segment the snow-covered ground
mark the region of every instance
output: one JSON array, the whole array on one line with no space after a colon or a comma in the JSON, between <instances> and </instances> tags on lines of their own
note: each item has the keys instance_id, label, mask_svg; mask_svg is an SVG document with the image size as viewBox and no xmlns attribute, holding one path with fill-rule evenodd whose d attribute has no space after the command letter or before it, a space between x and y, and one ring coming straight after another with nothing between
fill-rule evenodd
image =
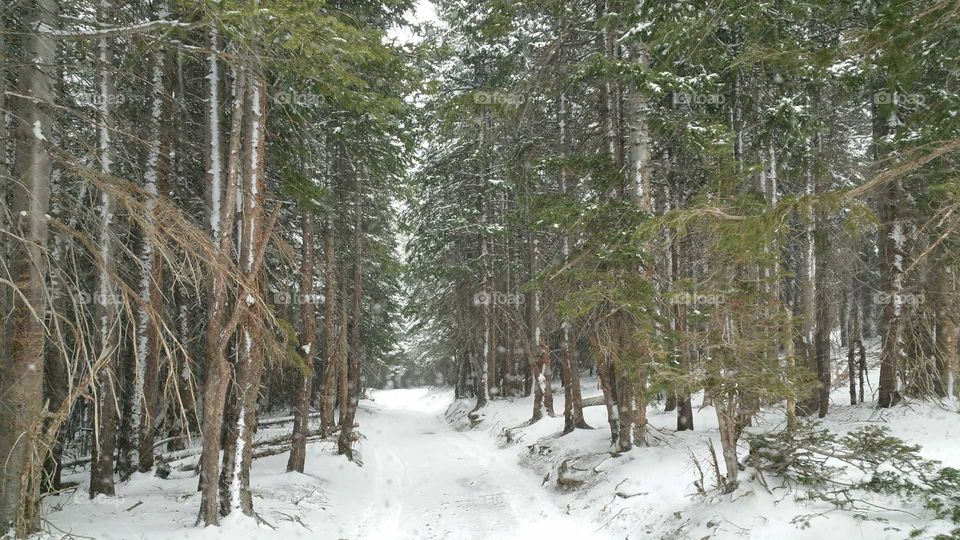
<instances>
[{"instance_id":1,"label":"snow-covered ground","mask_svg":"<svg viewBox=\"0 0 960 540\"><path fill-rule=\"evenodd\" d=\"M586 420L595 430L579 430L561 437L563 394L556 398L557 417L545 419L528 427L532 404L530 398L493 401L483 412L483 420L476 429L487 433L491 441L543 477L549 475L544 487L569 514L599 532L618 538L682 539L733 538L790 540L857 539L883 539L930 538L953 529L943 521L931 523L911 508L870 512L868 520L857 518L853 512L841 512L824 503L802 500L803 491L784 488L776 478L766 478L767 487L752 479L752 469L741 472L741 488L724 496L715 491L709 447L711 441L719 456L720 445L715 408L701 407L702 395L694 397L695 431L676 432L676 412L664 412L655 405L649 406L650 447L639 447L612 458L605 407L595 406L584 409ZM921 447L920 455L960 469L960 416L956 401L940 403L912 402L882 411L874 407L878 370L872 369L865 404L851 406L845 380L835 375L837 386L831 396L830 412L821 425L840 435L870 424L886 426L894 436ZM772 408L755 419L753 431L781 430L785 421L783 408ZM471 424L466 415L473 403L467 399L450 408L449 420L465 429ZM585 482L580 487L562 489L557 482L557 468L566 460L566 478ZM584 380L584 397L600 394L596 381ZM709 495L699 495L694 483L702 478L695 461L699 464ZM742 440L739 453L742 463L748 452ZM845 367L847 361L834 358L834 365Z\"/></svg>"},{"instance_id":2,"label":"snow-covered ground","mask_svg":"<svg viewBox=\"0 0 960 540\"><path fill-rule=\"evenodd\" d=\"M593 532L598 527L565 515L557 496L542 487L540 478L520 464L513 452L495 449L485 431L461 432L444 420L444 412L453 400L452 392L444 390L408 389L372 392L372 400L363 400L358 418L364 438L360 444L362 468L335 454L333 442L321 442L308 446L306 474L285 473L286 453L255 460L251 482L256 510L266 525L244 518L231 518L221 528L194 528L198 505L197 476L176 471L166 481L149 475L138 475L118 486L118 497L87 500L85 473L64 478L82 483L77 491L47 499L45 518L52 537L61 538L64 534L101 539L140 539L275 538L350 539L518 539L544 535L548 538L611 538L607 534ZM262 438L276 433L259 433Z\"/></svg>"},{"instance_id":3,"label":"snow-covered ground","mask_svg":"<svg viewBox=\"0 0 960 540\"><path fill-rule=\"evenodd\" d=\"M864 539L906 538L915 528L928 525L911 514L895 511L877 514L887 522L861 520L821 504L797 500L798 492L782 489L770 478L769 490L742 473L742 487L730 495L699 495L693 483L701 477L694 462L699 462L710 489L709 440L719 449L715 411L709 407L695 410L695 431L675 433L675 414L649 408L652 445L611 457L604 407L585 408L587 421L596 428L558 437L563 418L546 418L528 427L531 398L490 402L479 426L471 430L465 413L474 405L470 400L454 402L452 392L441 388L374 391L359 412L361 467L335 455L333 442L315 442L308 447L306 474L285 473L286 453L255 460L251 483L261 525L248 518L230 518L220 527L194 527L199 500L194 473L176 469L177 465L196 462L196 456L178 462L168 480L141 474L118 486L118 498L86 499L86 472L64 478L81 484L77 490L46 499L44 517L51 538L143 539L272 538L357 539L494 539L689 538ZM825 426L840 433L868 424L885 424L894 435L923 446L923 455L960 467L960 420L955 404L914 403L880 412L870 404L846 406L846 389L836 390ZM754 429L773 429L782 421L782 412L774 409L761 416ZM558 487L556 469L566 461L568 478L585 482L576 489ZM290 430L289 424L262 429L257 438L271 437ZM595 381L584 380L585 395L596 394ZM921 538L943 527L935 523ZM562 394L556 401L557 412L562 411Z\"/></svg>"}]
</instances>

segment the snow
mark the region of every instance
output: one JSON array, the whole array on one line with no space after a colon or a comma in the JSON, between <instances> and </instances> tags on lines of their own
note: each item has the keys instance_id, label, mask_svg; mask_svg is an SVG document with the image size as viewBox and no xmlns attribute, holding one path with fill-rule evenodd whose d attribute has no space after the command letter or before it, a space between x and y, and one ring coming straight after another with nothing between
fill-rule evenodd
<instances>
[{"instance_id":1,"label":"snow","mask_svg":"<svg viewBox=\"0 0 960 540\"><path fill-rule=\"evenodd\" d=\"M903 512L881 512L884 522L856 519L852 513L837 511L818 502L802 500L802 491L784 489L768 475L769 491L752 478L751 467L741 473L741 487L732 494L697 494L698 462L710 487L709 443L720 449L715 409L701 406L702 395L694 398L695 431L675 432L676 414L662 412L655 402L648 409L650 445L612 457L605 407L584 408L586 420L595 428L560 437L562 414L528 425L533 398L507 398L490 401L477 428L467 418L475 400L454 400L451 389L420 388L372 391L360 404L357 416L362 437L357 447L360 466L337 455L334 439L308 444L305 473L285 473L286 453L256 459L250 476L254 506L264 524L242 516L227 518L220 527L194 527L199 500L196 475L179 467L197 462L197 455L172 461L169 480L139 473L117 486L118 497L86 499L86 472L64 477L82 485L45 500L44 508L52 539L68 533L105 540L134 538L191 540L264 538L433 539L578 539L644 538L867 539L906 538L914 528L929 526L928 534L943 531L942 522L929 523ZM886 410L875 409L872 396L879 370L872 368L867 404L848 406L845 378L836 372L830 413L821 424L841 435L865 425L885 425L893 435L922 446L923 456L960 466L960 422L955 403L912 402ZM774 406L757 417L753 430L781 429L783 408ZM573 491L558 487L556 469L564 460L571 464L571 476L585 483ZM257 440L289 433L290 423L271 423L256 430ZM584 397L599 393L595 378L583 380ZM563 391L554 391L556 412L563 411ZM869 354L875 360L879 343L872 341ZM839 350L834 365L846 367ZM741 461L746 454L745 444L740 446Z\"/></svg>"},{"instance_id":2,"label":"snow","mask_svg":"<svg viewBox=\"0 0 960 540\"><path fill-rule=\"evenodd\" d=\"M612 537L566 515L556 495L540 486L540 478L520 464L511 450L495 449L485 431L459 431L443 419L444 411L453 400L452 391L421 388L374 391L371 400L361 400L357 416L364 437L358 445L362 468L335 454L336 443L331 440L308 445L305 473L285 473L286 453L255 460L250 477L255 509L268 525L258 525L248 518L229 518L219 527L194 527L199 501L196 476L176 470L180 463L171 463L173 472L167 481L140 472L117 486L118 497L87 500L85 486L45 500L46 519L59 530L102 540L137 538L191 540L221 538L239 539L342 538L370 540L427 538L476 539L519 539L545 534L550 538L607 539ZM290 431L290 425L258 429L258 439ZM86 473L64 478L86 484ZM53 528L50 538L63 536Z\"/></svg>"},{"instance_id":3,"label":"snow","mask_svg":"<svg viewBox=\"0 0 960 540\"><path fill-rule=\"evenodd\" d=\"M220 234L221 210L221 181L222 173L220 139L219 112L220 105L219 90L219 70L217 57L215 52L211 52L208 58L208 73L207 77L209 90L208 117L208 134L210 142L209 156L210 162L210 167L209 171L211 184L210 192L211 196L210 225L214 240L219 242ZM217 37L216 29L212 29L210 34L211 50L216 51Z\"/></svg>"},{"instance_id":4,"label":"snow","mask_svg":"<svg viewBox=\"0 0 960 540\"><path fill-rule=\"evenodd\" d=\"M41 120L36 120L33 124L33 136L37 139L43 141L48 141L44 135L42 129Z\"/></svg>"}]
</instances>

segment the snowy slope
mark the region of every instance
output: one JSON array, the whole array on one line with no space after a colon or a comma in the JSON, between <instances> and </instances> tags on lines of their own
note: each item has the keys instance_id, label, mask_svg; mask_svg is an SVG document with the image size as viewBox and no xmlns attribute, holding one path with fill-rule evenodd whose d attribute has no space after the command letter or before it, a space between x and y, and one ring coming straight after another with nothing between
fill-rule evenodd
<instances>
[{"instance_id":1,"label":"snowy slope","mask_svg":"<svg viewBox=\"0 0 960 540\"><path fill-rule=\"evenodd\" d=\"M919 528L928 527L918 538L930 538L949 529L945 523L930 523L902 509L872 512L871 516L887 521L857 520L852 513L838 511L825 504L797 500L803 493L782 488L776 479L767 478L769 489L751 478L751 470L741 474L741 487L733 494L701 496L693 483L701 478L694 459L700 464L708 489L713 485L708 443L721 452L714 407L699 407L702 396L694 397L695 431L675 432L676 412L665 413L653 406L648 408L651 445L611 458L605 407L584 408L585 417L594 430L578 430L561 438L563 401L562 391L554 405L558 415L527 427L532 405L530 399L498 400L488 406L478 430L485 431L494 443L543 476L551 475L544 488L553 491L571 515L616 538L685 538L822 539L903 539ZM831 395L831 412L822 424L839 435L868 424L888 426L892 435L922 447L921 455L960 468L960 419L955 402L940 404L914 402L888 410L876 410L869 395L865 404L850 407L847 389L841 384ZM758 417L753 430L780 430L785 417L782 409L773 409ZM466 400L452 407L448 415L452 423L466 429L469 424L465 414L473 403ZM558 487L556 469L566 460L566 478L585 481L579 488ZM584 380L584 396L599 394L595 381ZM747 453L746 445L740 444L741 463ZM877 370L870 373L875 390Z\"/></svg>"}]
</instances>

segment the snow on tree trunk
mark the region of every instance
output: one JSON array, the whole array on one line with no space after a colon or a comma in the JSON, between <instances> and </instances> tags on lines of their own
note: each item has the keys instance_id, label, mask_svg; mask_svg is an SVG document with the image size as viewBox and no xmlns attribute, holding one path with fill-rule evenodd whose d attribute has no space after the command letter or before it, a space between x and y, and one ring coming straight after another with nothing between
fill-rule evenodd
<instances>
[{"instance_id":1,"label":"snow on tree trunk","mask_svg":"<svg viewBox=\"0 0 960 540\"><path fill-rule=\"evenodd\" d=\"M139 308L137 332L137 366L134 391L134 424L138 429L138 443L139 470L144 473L152 469L154 460L155 423L158 412L160 351L159 324L153 317L160 317L163 310L163 295L161 289L163 277L163 267L153 245L156 204L156 198L165 186L169 167L170 112L167 106L168 98L166 51L162 50L155 54L151 84L153 95L149 123L149 131L153 136L148 145L144 177L144 190L147 195L145 223L140 256L141 261L140 294L142 304ZM165 20L169 15L166 3L161 1L157 10L157 20Z\"/></svg>"},{"instance_id":2,"label":"snow on tree trunk","mask_svg":"<svg viewBox=\"0 0 960 540\"><path fill-rule=\"evenodd\" d=\"M878 407L891 407L901 400L897 376L903 354L902 334L903 285L906 251L905 223L901 215L901 207L905 202L902 183L898 180L885 185L880 195L878 214L881 258L881 326L883 330L878 395ZM879 164L888 156L890 143L887 139L897 121L896 103L879 104L874 98L873 109L873 131L874 161Z\"/></svg>"},{"instance_id":3,"label":"snow on tree trunk","mask_svg":"<svg viewBox=\"0 0 960 540\"><path fill-rule=\"evenodd\" d=\"M114 496L114 455L117 439L119 367L119 335L117 305L118 301L117 290L113 280L116 274L115 249L112 231L114 215L114 202L108 190L102 188L99 195L98 268L97 287L94 310L98 331L97 335L95 423L93 457L91 464L89 493L91 498L101 495ZM98 44L98 97L100 109L98 120L98 155L100 163L100 172L105 176L112 174L113 152L111 106L114 101L115 91L112 75L112 45L108 37L101 37ZM112 5L106 0L100 0L98 16L102 20L108 20Z\"/></svg>"},{"instance_id":4,"label":"snow on tree trunk","mask_svg":"<svg viewBox=\"0 0 960 540\"><path fill-rule=\"evenodd\" d=\"M225 402L230 376L230 367L226 358L226 349L234 330L228 327L227 314L228 296L226 276L221 272L212 272L210 280L207 301L207 317L202 422L201 428L203 447L200 462L200 480L201 500L197 523L205 525L217 525L220 516L219 487L221 442ZM222 201L211 210L210 220L211 239L226 259L231 251L234 212L230 210L233 206L241 166L240 159L247 78L241 70L234 73L232 94L233 102L226 183L220 176L218 171L212 167L208 169L207 201ZM209 162L216 162L220 151L219 122L208 122L207 149ZM213 98L220 93L211 90L207 106L217 110L208 112L208 119L219 114L219 101ZM212 59L209 66L212 71L218 71L217 59ZM217 76L208 76L208 83L213 84L219 80ZM212 35L212 43L218 44L217 37Z\"/></svg>"},{"instance_id":5,"label":"snow on tree trunk","mask_svg":"<svg viewBox=\"0 0 960 540\"><path fill-rule=\"evenodd\" d=\"M255 516L249 482L253 451L253 439L257 423L257 402L260 390L265 355L260 345L263 326L261 311L257 298L263 298L264 286L264 271L255 264L258 251L267 240L263 217L264 191L264 157L266 129L266 94L258 74L249 69L241 75L248 78L247 85L250 90L247 100L247 129L244 144L245 169L243 175L240 250L240 266L243 270L243 282L253 290L240 290L237 301L244 303L244 316L239 328L240 341L235 369L235 383L239 399L236 425L232 434L235 438L231 446L235 453L231 460L225 454L223 462L221 484L228 486L227 500L220 504L224 515L239 511L248 516Z\"/></svg>"}]
</instances>

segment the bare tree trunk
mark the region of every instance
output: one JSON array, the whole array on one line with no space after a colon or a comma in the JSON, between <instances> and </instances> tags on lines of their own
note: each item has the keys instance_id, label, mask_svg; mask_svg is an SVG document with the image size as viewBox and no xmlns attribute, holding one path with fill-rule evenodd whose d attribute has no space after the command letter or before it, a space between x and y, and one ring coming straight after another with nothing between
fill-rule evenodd
<instances>
[{"instance_id":1,"label":"bare tree trunk","mask_svg":"<svg viewBox=\"0 0 960 540\"><path fill-rule=\"evenodd\" d=\"M883 331L878 396L878 406L886 408L895 405L900 399L897 375L902 354L901 329L903 274L906 255L905 243L906 239L905 223L900 214L900 206L904 200L901 182L897 180L886 185L880 194L878 215L881 249L881 288L884 302L881 307L881 324ZM880 163L887 155L885 139L896 116L896 104L878 104L874 99L873 110L873 138L875 163Z\"/></svg>"},{"instance_id":2,"label":"bare tree trunk","mask_svg":"<svg viewBox=\"0 0 960 540\"><path fill-rule=\"evenodd\" d=\"M604 400L610 430L611 444L616 444L619 437L619 418L617 410L616 401L612 380L612 360L610 356L610 341L608 327L604 324L595 324L594 329L590 336L591 346L594 352L599 382ZM605 336L601 339L600 333Z\"/></svg>"},{"instance_id":3,"label":"bare tree trunk","mask_svg":"<svg viewBox=\"0 0 960 540\"><path fill-rule=\"evenodd\" d=\"M565 401L564 408L565 424L564 433L568 433L577 428L589 428L583 417L579 364L573 353L571 344L572 322L567 318L562 318L560 326L560 360L564 382ZM558 113L560 120L560 147L561 159L566 158L569 141L569 134L566 128L567 114L567 98L563 92L558 99ZM561 169L559 183L561 196L566 197L568 193L568 181L566 169ZM568 260L570 255L570 235L564 234L562 240L562 260Z\"/></svg>"},{"instance_id":4,"label":"bare tree trunk","mask_svg":"<svg viewBox=\"0 0 960 540\"><path fill-rule=\"evenodd\" d=\"M264 219L264 156L266 133L266 94L259 76L251 71L247 71L249 92L248 103L248 121L245 148L246 169L242 203L242 231L240 257L240 265L243 269L245 282L257 293L238 291L243 298L238 299L246 304L243 321L240 326L235 382L239 399L234 443L227 446L236 453L231 457L224 452L220 483L225 488L229 499L221 502L221 510L224 515L239 511L248 516L255 516L249 484L250 468L252 464L253 440L257 425L257 407L264 361L264 354L261 346L263 327L261 309L256 298L264 298L264 271L256 263L257 253L268 240L268 233Z\"/></svg>"},{"instance_id":5,"label":"bare tree trunk","mask_svg":"<svg viewBox=\"0 0 960 540\"><path fill-rule=\"evenodd\" d=\"M800 326L801 330L798 342L800 353L806 366L812 374L818 374L816 348L816 318L817 314L816 289L816 250L814 234L814 216L812 210L804 217L801 266L799 274L800 288ZM820 390L816 389L808 396L797 403L797 412L805 416L819 410ZM813 195L813 176L812 165L808 164L805 174L806 183L805 190L807 195ZM809 144L806 154L810 154Z\"/></svg>"},{"instance_id":6,"label":"bare tree trunk","mask_svg":"<svg viewBox=\"0 0 960 540\"><path fill-rule=\"evenodd\" d=\"M22 42L23 58L33 60L22 62L18 83L18 93L33 99L18 98L15 102L19 112L11 214L25 217L14 224L21 240L10 244L10 270L20 294L11 301L11 326L3 348L10 355L0 363L0 455L5 462L0 472L0 531L13 529L17 538L25 538L39 527L39 481L44 452L38 441L42 427L44 332L42 314L45 310L44 288L47 272L46 250L48 234L46 218L49 209L52 163L48 146L53 134L52 106L57 57L55 38L40 28L58 28L59 3L54 0L35 0L22 3L24 36Z\"/></svg>"},{"instance_id":7,"label":"bare tree trunk","mask_svg":"<svg viewBox=\"0 0 960 540\"><path fill-rule=\"evenodd\" d=\"M360 364L361 344L360 339L361 317L361 301L363 289L362 257L363 247L362 215L360 206L362 185L360 172L357 172L354 198L354 268L353 299L351 323L349 365L349 401L341 404L346 410L346 414L338 440L338 454L345 455L352 461L354 457L352 445L353 429L357 407L359 402L360 382Z\"/></svg>"},{"instance_id":8,"label":"bare tree trunk","mask_svg":"<svg viewBox=\"0 0 960 540\"><path fill-rule=\"evenodd\" d=\"M338 362L335 350L337 337L335 335L335 305L336 299L334 237L332 210L328 207L324 227L324 319L323 323L324 343L324 365L320 407L321 435L325 437L331 433L335 426L335 416Z\"/></svg>"},{"instance_id":9,"label":"bare tree trunk","mask_svg":"<svg viewBox=\"0 0 960 540\"><path fill-rule=\"evenodd\" d=\"M533 299L528 308L529 312L530 342L527 348L532 375L532 380L534 398L533 403L533 410L530 422L534 423L543 417L544 388L541 379L542 372L545 368L545 358L548 362L549 355L542 337L541 291L538 287L533 293ZM531 230L528 234L528 250L529 280L533 280L537 274L539 261L538 241L534 234Z\"/></svg>"},{"instance_id":10,"label":"bare tree trunk","mask_svg":"<svg viewBox=\"0 0 960 540\"><path fill-rule=\"evenodd\" d=\"M99 254L98 285L94 313L95 319L99 325L97 351L95 420L93 456L90 473L90 498L101 494L111 496L115 494L114 479L114 454L117 440L118 390L121 380L119 369L119 330L117 289L114 283L115 269L115 249L112 232L115 208L113 199L108 191L101 189L99 214L100 224L98 243ZM115 88L112 79L112 45L109 38L103 36L98 44L99 58L98 80L100 108L98 149L101 173L105 176L112 174L113 152L111 106L114 101ZM103 21L109 20L112 4L107 0L101 0L98 9L98 18Z\"/></svg>"},{"instance_id":11,"label":"bare tree trunk","mask_svg":"<svg viewBox=\"0 0 960 540\"><path fill-rule=\"evenodd\" d=\"M860 315L855 293L856 287L856 282L847 295L848 304L847 323L848 328L847 335L848 359L848 377L850 400L851 405L856 405L858 402L857 387L856 383L858 363L856 359L856 348L857 344L861 343L861 336Z\"/></svg>"},{"instance_id":12,"label":"bare tree trunk","mask_svg":"<svg viewBox=\"0 0 960 540\"><path fill-rule=\"evenodd\" d=\"M688 374L690 370L691 345L687 341L688 324L687 317L687 307L677 302L674 306L674 329L680 337L678 348L681 373ZM694 430L692 405L691 396L689 390L685 389L677 392L678 409L677 414L677 431ZM674 244L672 248L674 252L673 261L674 268L673 275L678 278L685 276L681 245Z\"/></svg>"},{"instance_id":13,"label":"bare tree trunk","mask_svg":"<svg viewBox=\"0 0 960 540\"><path fill-rule=\"evenodd\" d=\"M826 255L828 251L826 215L823 211L817 211L816 216L816 325L815 340L816 370L819 387L817 395L817 405L818 417L823 418L828 413L829 403L829 396L832 385L831 346L830 336L833 325L831 314L832 311L828 296L827 279L827 259Z\"/></svg>"},{"instance_id":14,"label":"bare tree trunk","mask_svg":"<svg viewBox=\"0 0 960 540\"><path fill-rule=\"evenodd\" d=\"M228 295L226 276L213 271L208 292L205 367L203 398L202 432L203 448L200 460L200 488L202 492L198 524L218 525L220 512L218 480L225 400L230 379L230 369L225 352L234 330L227 321ZM240 156L243 126L244 104L247 80L242 70L235 71L232 92L234 99L232 112L226 183L223 178L220 121L220 72L216 52L219 47L219 36L212 30L208 72L209 90L207 117L208 141L208 186L207 195L210 208L210 225L212 241L226 260L232 248L234 207L240 169Z\"/></svg>"},{"instance_id":15,"label":"bare tree trunk","mask_svg":"<svg viewBox=\"0 0 960 540\"><path fill-rule=\"evenodd\" d=\"M725 466L725 483L722 487L724 491L729 493L736 489L738 482L739 463L737 453L737 444L738 434L736 406L734 404L737 397L729 396L722 396L717 402L716 410L719 424L719 430L721 442L721 448Z\"/></svg>"},{"instance_id":16,"label":"bare tree trunk","mask_svg":"<svg viewBox=\"0 0 960 540\"><path fill-rule=\"evenodd\" d=\"M936 322L935 372L933 383L934 392L940 397L953 397L956 378L957 360L957 325L953 298L955 293L953 273L954 269L943 255L933 264L933 297Z\"/></svg>"},{"instance_id":17,"label":"bare tree trunk","mask_svg":"<svg viewBox=\"0 0 960 540\"><path fill-rule=\"evenodd\" d=\"M161 289L163 278L163 265L153 246L153 231L147 230L144 235L141 257L141 300L145 305L140 307L137 331L138 347L137 351L138 359L134 398L135 410L140 407L138 448L139 470L144 473L152 469L154 462L155 422L159 410L160 322L153 319L162 315L164 298ZM149 144L144 177L144 190L148 194L147 209L154 213L156 204L155 197L164 189L169 171L170 122L171 114L168 105L170 93L170 81L166 50L157 51L152 73L153 100L150 121L150 131L155 135ZM165 1L161 2L157 15L158 20L165 19L169 15ZM153 226L157 216L150 215L145 219L148 229Z\"/></svg>"},{"instance_id":18,"label":"bare tree trunk","mask_svg":"<svg viewBox=\"0 0 960 540\"><path fill-rule=\"evenodd\" d=\"M305 368L299 379L299 387L296 395L291 449L287 465L287 471L304 472L306 448L306 438L309 432L309 423L310 401L313 383L313 362L316 346L316 315L313 301L314 263L314 240L313 209L305 208L303 212L302 234L303 238L301 270L301 293L304 300L300 305L301 329L300 348ZM309 165L305 165L307 177L312 179L312 171Z\"/></svg>"}]
</instances>

